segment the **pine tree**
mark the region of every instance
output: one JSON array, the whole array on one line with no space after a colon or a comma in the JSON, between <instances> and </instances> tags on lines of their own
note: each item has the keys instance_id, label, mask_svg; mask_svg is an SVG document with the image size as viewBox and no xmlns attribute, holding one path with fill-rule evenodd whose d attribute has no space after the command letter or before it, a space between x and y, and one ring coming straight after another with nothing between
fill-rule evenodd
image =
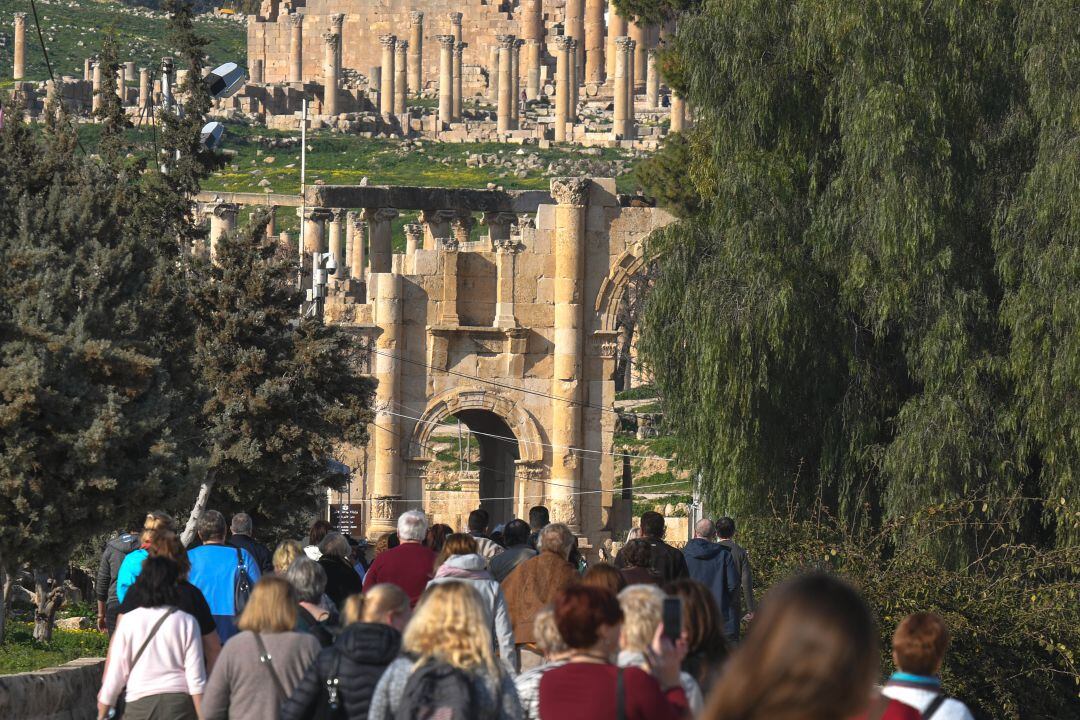
<instances>
[{"instance_id":1,"label":"pine tree","mask_svg":"<svg viewBox=\"0 0 1080 720\"><path fill-rule=\"evenodd\" d=\"M340 489L348 479L329 465L339 443L365 444L373 385L359 375L359 346L344 331L312 319L299 320L300 295L295 286L295 266L279 254L277 243L264 237L269 215L262 215L242 230L223 236L216 244L216 263L193 260L191 312L198 326L193 366L206 395L201 407L203 447L208 474L185 532L185 541L193 535L194 525L214 493L214 505L228 511L245 509L264 526L291 531L325 499L327 488Z\"/></svg>"}]
</instances>

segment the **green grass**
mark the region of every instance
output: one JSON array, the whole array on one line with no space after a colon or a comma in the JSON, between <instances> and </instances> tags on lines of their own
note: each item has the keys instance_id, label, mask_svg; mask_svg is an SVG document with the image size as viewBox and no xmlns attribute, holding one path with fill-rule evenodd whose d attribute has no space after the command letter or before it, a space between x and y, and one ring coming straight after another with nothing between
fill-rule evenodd
<instances>
[{"instance_id":1,"label":"green grass","mask_svg":"<svg viewBox=\"0 0 1080 720\"><path fill-rule=\"evenodd\" d=\"M658 393L654 385L642 385L616 393L616 400L630 400L649 399L658 397Z\"/></svg>"},{"instance_id":2,"label":"green grass","mask_svg":"<svg viewBox=\"0 0 1080 720\"><path fill-rule=\"evenodd\" d=\"M152 18L135 15L135 10L114 2L96 2L92 0L76 0L76 7L68 7L68 0L63 4L38 2L37 9L54 74L82 77L84 59L99 52L105 33L113 32L117 38L119 61L135 61L139 67L160 63L161 58L173 53L169 42L166 16L158 11ZM207 15L198 16L196 30L209 41L206 50L212 64L233 60L241 64L246 63L246 30L243 24ZM48 74L34 24L29 0L0 0L0 17L3 23L3 33L10 38L13 12L28 12L26 67L26 80L46 80ZM9 40L6 46L0 49L0 67L4 68L5 80L9 79L14 44Z\"/></svg>"},{"instance_id":3,"label":"green grass","mask_svg":"<svg viewBox=\"0 0 1080 720\"><path fill-rule=\"evenodd\" d=\"M70 631L55 629L51 643L40 643L34 640L32 635L33 625L29 622L8 621L5 642L0 647L0 674L6 674L31 671L54 666L83 657L104 657L108 648L108 639L106 635L95 630Z\"/></svg>"},{"instance_id":4,"label":"green grass","mask_svg":"<svg viewBox=\"0 0 1080 720\"><path fill-rule=\"evenodd\" d=\"M507 189L548 189L549 177L543 168L530 171L525 178L517 178L510 169L491 167L467 167L466 161L470 154L513 156L519 146L494 143L441 143L425 141L421 148L403 148L400 141L377 138L367 138L326 131L315 131L308 135L307 182L340 185L359 184L365 177L370 185L400 185L481 188L492 182ZM237 153L228 166L204 183L204 189L237 192L258 192L264 190L282 193L298 193L300 184L300 147L270 148L268 140L285 137L296 137L297 133L229 123L224 147ZM537 149L530 147L524 151L539 156L545 167L549 162L576 158L574 148ZM636 187L636 178L630 171L617 178L618 189L628 192ZM610 161L622 155L619 149L605 149L597 159ZM260 189L259 183L265 179L270 185Z\"/></svg>"}]
</instances>

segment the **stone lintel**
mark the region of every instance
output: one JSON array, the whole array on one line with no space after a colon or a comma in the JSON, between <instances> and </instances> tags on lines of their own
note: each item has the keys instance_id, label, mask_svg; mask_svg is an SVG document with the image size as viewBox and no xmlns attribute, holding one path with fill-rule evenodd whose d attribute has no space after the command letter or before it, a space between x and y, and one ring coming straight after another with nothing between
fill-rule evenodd
<instances>
[{"instance_id":1,"label":"stone lintel","mask_svg":"<svg viewBox=\"0 0 1080 720\"><path fill-rule=\"evenodd\" d=\"M308 187L306 193L307 205L315 207L375 208L382 207L395 208L401 210L450 211L535 213L540 205L553 204L550 192L539 190L506 191L473 189L394 186L344 186L322 185Z\"/></svg>"}]
</instances>

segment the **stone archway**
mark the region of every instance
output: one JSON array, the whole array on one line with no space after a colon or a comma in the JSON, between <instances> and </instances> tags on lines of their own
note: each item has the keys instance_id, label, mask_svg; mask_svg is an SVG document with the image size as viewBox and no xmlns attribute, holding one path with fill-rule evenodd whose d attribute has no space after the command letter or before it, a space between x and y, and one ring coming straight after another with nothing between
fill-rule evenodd
<instances>
[{"instance_id":1,"label":"stone archway","mask_svg":"<svg viewBox=\"0 0 1080 720\"><path fill-rule=\"evenodd\" d=\"M624 390L644 380L638 365L637 344L638 323L643 305L643 294L652 284L655 255L645 255L645 241L639 241L623 252L610 267L608 275L602 280L594 305L600 325L598 332L613 338L617 348L613 376L617 390Z\"/></svg>"},{"instance_id":2,"label":"stone archway","mask_svg":"<svg viewBox=\"0 0 1080 720\"><path fill-rule=\"evenodd\" d=\"M508 520L519 513L518 504L531 471L542 464L544 447L538 422L506 395L490 389L464 387L452 389L433 398L414 426L408 447L411 461L420 466L426 466L434 457L432 438L437 428L450 416L456 417L477 435L480 447L480 459L477 464L480 504L490 513L493 526Z\"/></svg>"}]
</instances>

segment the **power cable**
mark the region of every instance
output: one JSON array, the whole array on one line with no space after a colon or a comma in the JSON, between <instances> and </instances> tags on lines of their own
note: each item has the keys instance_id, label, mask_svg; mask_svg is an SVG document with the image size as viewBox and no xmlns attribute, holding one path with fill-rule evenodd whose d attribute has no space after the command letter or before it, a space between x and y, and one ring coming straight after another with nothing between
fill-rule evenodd
<instances>
[{"instance_id":1,"label":"power cable","mask_svg":"<svg viewBox=\"0 0 1080 720\"><path fill-rule=\"evenodd\" d=\"M34 19L36 31L56 98L61 110L63 110L63 91L57 86L51 63L45 43L36 7L36 0L31 0L32 12ZM87 154L76 129L74 124L69 117L68 119L71 130L83 155Z\"/></svg>"},{"instance_id":2,"label":"power cable","mask_svg":"<svg viewBox=\"0 0 1080 720\"><path fill-rule=\"evenodd\" d=\"M589 449L557 445L523 439L509 437L476 431L470 428L471 434L489 437L515 444L519 442L534 445L555 449L568 450L586 453L591 453L615 457L625 457L635 459L658 460L668 462L675 462L675 458L668 458L650 455L641 455ZM456 426L442 424L435 421L430 421L386 410L387 414L416 421L420 423L431 425L436 427L451 428ZM401 404L395 403L399 408Z\"/></svg>"},{"instance_id":3,"label":"power cable","mask_svg":"<svg viewBox=\"0 0 1080 720\"><path fill-rule=\"evenodd\" d=\"M372 353L399 360L435 371L496 386L505 389L546 398L552 400L561 401L568 404L615 414L619 416L628 415L636 416L640 414L632 411L623 411L594 404L569 399L496 381L452 370L435 367L425 362L379 350L374 347L368 348Z\"/></svg>"}]
</instances>

